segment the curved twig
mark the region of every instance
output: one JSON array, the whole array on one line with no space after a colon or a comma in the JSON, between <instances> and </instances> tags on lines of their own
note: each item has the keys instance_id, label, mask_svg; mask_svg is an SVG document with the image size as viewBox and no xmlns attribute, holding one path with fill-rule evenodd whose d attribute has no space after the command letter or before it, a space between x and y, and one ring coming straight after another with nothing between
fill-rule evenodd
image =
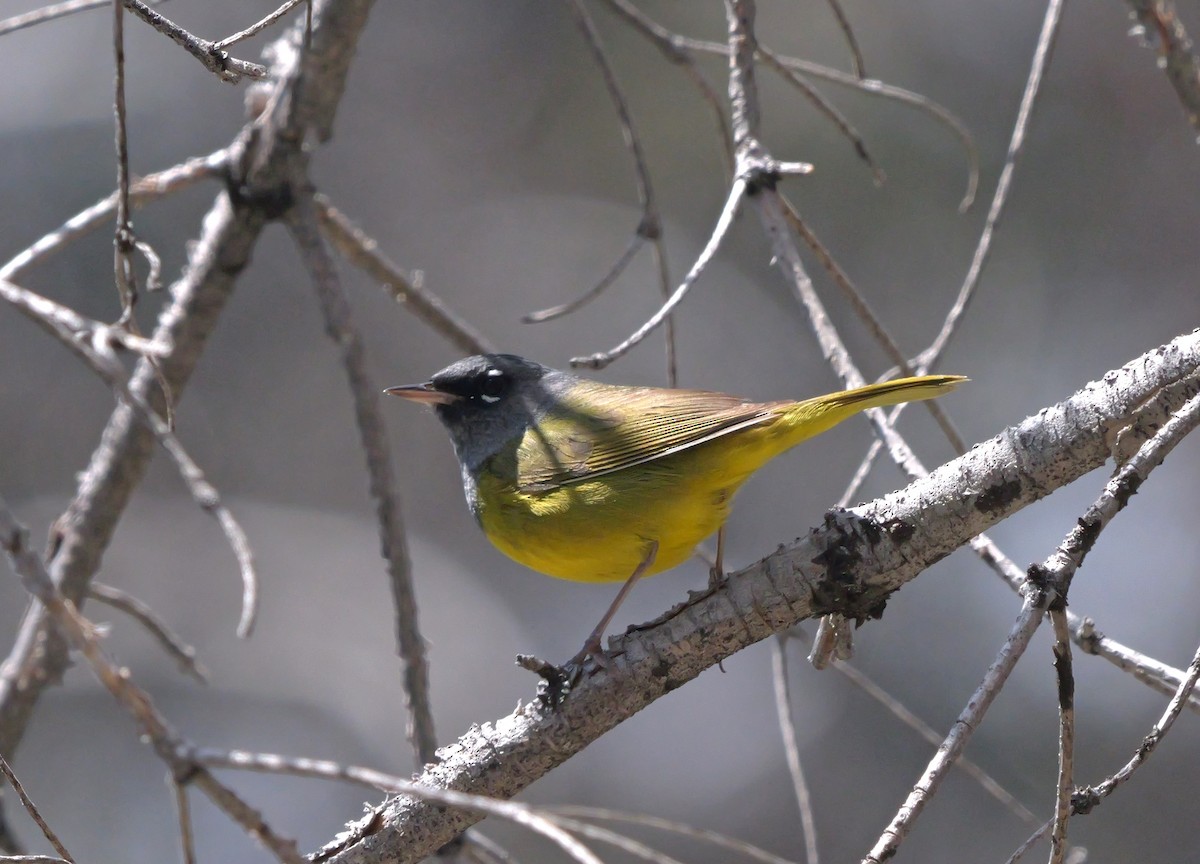
<instances>
[{"instance_id":1,"label":"curved twig","mask_svg":"<svg viewBox=\"0 0 1200 864\"><path fill-rule=\"evenodd\" d=\"M684 279L658 311L629 337L608 351L571 358L571 365L602 369L637 345L664 320L683 299L716 253L729 230L739 209L745 192L747 181L739 176L732 184L724 206L708 241Z\"/></svg>"}]
</instances>

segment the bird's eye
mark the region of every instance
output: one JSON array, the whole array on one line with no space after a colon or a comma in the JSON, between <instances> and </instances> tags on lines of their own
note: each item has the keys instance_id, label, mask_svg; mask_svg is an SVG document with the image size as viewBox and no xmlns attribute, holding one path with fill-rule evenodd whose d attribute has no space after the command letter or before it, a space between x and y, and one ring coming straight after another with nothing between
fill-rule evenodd
<instances>
[{"instance_id":1,"label":"bird's eye","mask_svg":"<svg viewBox=\"0 0 1200 864\"><path fill-rule=\"evenodd\" d=\"M480 384L479 391L481 398L485 401L491 403L498 401L507 388L508 383L507 378L501 370L492 368L488 370Z\"/></svg>"}]
</instances>

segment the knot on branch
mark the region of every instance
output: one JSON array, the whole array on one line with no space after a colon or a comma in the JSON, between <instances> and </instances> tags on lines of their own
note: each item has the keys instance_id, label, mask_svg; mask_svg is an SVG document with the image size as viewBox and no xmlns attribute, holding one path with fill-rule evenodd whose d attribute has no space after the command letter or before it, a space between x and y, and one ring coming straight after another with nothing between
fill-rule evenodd
<instances>
[{"instance_id":1,"label":"knot on branch","mask_svg":"<svg viewBox=\"0 0 1200 864\"><path fill-rule=\"evenodd\" d=\"M863 561L862 547L878 544L885 534L879 525L848 510L837 508L824 513L824 529L813 533L822 550L810 560L825 569L827 575L813 587L813 612L820 614L838 613L860 625L869 620L881 618L887 602L887 595L878 589L862 584L853 573Z\"/></svg>"}]
</instances>

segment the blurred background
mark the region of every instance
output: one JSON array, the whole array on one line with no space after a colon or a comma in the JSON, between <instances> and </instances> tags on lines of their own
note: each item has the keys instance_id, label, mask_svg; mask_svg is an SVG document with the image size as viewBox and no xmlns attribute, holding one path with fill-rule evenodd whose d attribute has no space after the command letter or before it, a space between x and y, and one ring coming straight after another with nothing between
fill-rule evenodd
<instances>
[{"instance_id":1,"label":"blurred background","mask_svg":"<svg viewBox=\"0 0 1200 864\"><path fill-rule=\"evenodd\" d=\"M411 773L391 607L348 392L307 278L283 229L267 230L181 403L179 434L248 529L262 575L261 621L251 641L233 637L241 593L231 552L161 457L126 514L99 577L145 599L197 648L213 679L207 688L184 679L135 624L94 604L88 614L113 624L109 646L183 733L200 744L306 755ZM660 303L648 249L602 298L562 321L526 326L521 314L573 298L598 281L640 220L631 162L600 76L563 3L467 0L434 3L378 3L352 70L331 143L314 154L318 185L400 263L503 348L553 365L618 343ZM1200 322L1196 134L1119 0L1069 6L1012 197L977 298L939 369L973 378L943 403L970 442L982 440ZM889 179L880 188L846 142L799 94L762 69L764 141L777 158L815 163L813 176L787 181L786 190L910 355L931 341L964 276L993 191L1044 12L1041 3L843 2L873 76L926 94L963 118L981 149L981 202L960 216L967 163L949 130L909 107L821 84L858 128ZM519 567L491 548L467 513L450 444L428 411L385 402L410 535L422 630L429 643L435 717L442 742L511 711L537 683L510 662L517 652L570 657L616 590L553 581ZM772 701L769 646L761 644L662 699L531 788L523 800L632 809L728 833L799 861L804 851ZM102 9L4 37L0 101L0 258L6 259L113 189L111 14ZM178 837L162 766L84 668L44 697L14 764L34 800L81 861L134 863L177 859ZM1197 643L1200 448L1187 440L1102 537L1074 584L1071 606L1110 635L1176 666L1186 666ZM680 383L769 399L838 389L754 219L745 217L677 315ZM936 728L948 729L1008 631L1020 601L968 552L939 563L892 599L883 619L857 632L855 663ZM814 673L790 642L793 700L824 861L858 860L888 823L932 749L835 672ZM39 539L67 503L113 405L109 390L19 314L0 309L0 490ZM706 240L727 190L710 109L651 45L591 3L644 144L663 216L673 279L681 278ZM131 169L142 175L224 146L242 125L244 87L225 86L167 39L127 18ZM1174 862L1199 858L1197 779L1200 733L1186 714L1137 779L1070 830L1094 861ZM855 420L773 464L743 490L730 525L727 564L740 568L807 530L837 500L871 440L866 421ZM1056 767L1056 694L1046 627L967 751L1042 819L1050 816ZM1099 660L1077 659L1078 781L1099 782L1133 753L1166 701ZM896 859L1003 861L1030 831L961 773L953 774ZM347 265L343 269L379 386L419 381L458 354ZM377 794L318 781L239 774L225 777L307 851L325 842ZM116 320L110 233L102 230L36 270L23 283L98 319ZM991 534L1021 566L1047 557L1107 478L1099 471L1000 525ZM763 0L757 30L772 49L848 69L845 44L827 6ZM175 277L218 186L208 183L135 213L134 223ZM275 0L174 0L163 11L196 34L219 39L271 11ZM698 560L640 585L618 615L616 629L654 617L707 579ZM197 795L195 825L201 860L269 860ZM641 2L643 11L684 34L722 41L726 25L720 2ZM889 365L813 263L832 316L869 379ZM617 383L665 383L661 333L597 376ZM923 411L907 412L902 430L929 466L953 455ZM26 602L15 577L0 578L0 641L9 642ZM482 827L523 861L548 855L548 846L491 820ZM644 831L638 835L689 862L727 861L726 853ZM860 495L864 500L903 484L896 468L880 463ZM9 794L5 813L34 851L42 840ZM703 62L718 92L725 93L725 61ZM147 296L138 311L148 331L163 299ZM1178 10L1199 33L1200 10L1188 0ZM253 60L275 32L234 52ZM0 19L35 4L0 0Z\"/></svg>"}]
</instances>

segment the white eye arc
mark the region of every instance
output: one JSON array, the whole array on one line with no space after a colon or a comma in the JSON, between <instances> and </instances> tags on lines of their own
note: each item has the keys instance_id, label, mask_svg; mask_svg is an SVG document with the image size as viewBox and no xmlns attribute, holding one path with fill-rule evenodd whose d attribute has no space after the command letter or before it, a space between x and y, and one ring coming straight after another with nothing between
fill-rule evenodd
<instances>
[{"instance_id":1,"label":"white eye arc","mask_svg":"<svg viewBox=\"0 0 1200 864\"><path fill-rule=\"evenodd\" d=\"M479 386L479 395L482 401L491 404L498 402L507 388L507 377L502 370L495 368L489 368Z\"/></svg>"}]
</instances>

